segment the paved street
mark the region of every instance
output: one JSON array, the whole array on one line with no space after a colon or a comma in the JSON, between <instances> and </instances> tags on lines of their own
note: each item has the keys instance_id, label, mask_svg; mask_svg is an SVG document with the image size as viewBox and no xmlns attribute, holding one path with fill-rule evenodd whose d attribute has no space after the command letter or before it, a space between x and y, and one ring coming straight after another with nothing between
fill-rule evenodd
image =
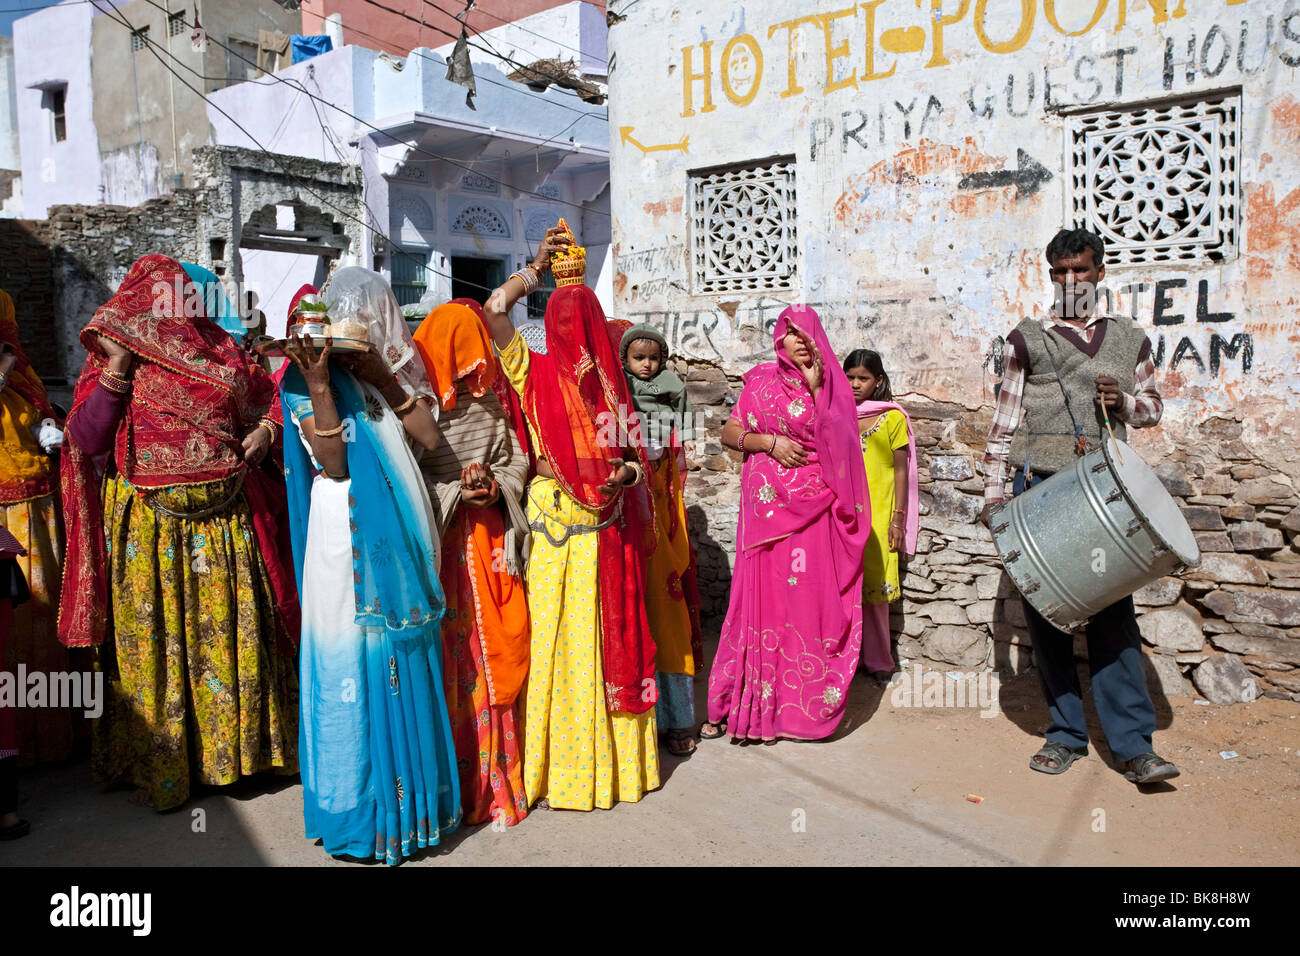
<instances>
[{"instance_id":1,"label":"paved street","mask_svg":"<svg viewBox=\"0 0 1300 956\"><path fill-rule=\"evenodd\" d=\"M426 851L406 865L748 865L752 864L949 865L1291 865L1300 851L1300 723L1295 705L1267 699L1231 708L1161 703L1157 747L1182 767L1184 776L1149 793L1140 792L1107 766L1097 751L1058 778L1030 772L1025 764L1037 745L1032 735L1046 718L1033 676L1002 684L1002 715L986 719L973 709L893 708L890 695L864 678L855 680L846 727L831 742L744 746L703 741L696 755L683 761L663 754L663 787L640 802L591 813L538 811L506 833L482 827L456 833L436 851ZM248 865L343 866L303 837L299 784L258 777L231 794L205 791L182 810L162 815L129 804L126 790L104 791L91 782L86 760L69 767L43 770L23 777L23 812L35 826L30 838L0 847L0 865ZM205 814L206 832L192 831L198 809ZM1217 751L1231 748L1241 756L1223 761Z\"/></svg>"}]
</instances>

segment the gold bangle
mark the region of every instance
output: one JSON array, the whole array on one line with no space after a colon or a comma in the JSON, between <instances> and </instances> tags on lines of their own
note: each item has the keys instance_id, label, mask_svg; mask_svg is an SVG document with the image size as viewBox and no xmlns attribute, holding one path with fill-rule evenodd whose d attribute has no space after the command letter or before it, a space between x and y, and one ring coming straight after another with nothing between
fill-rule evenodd
<instances>
[{"instance_id":1,"label":"gold bangle","mask_svg":"<svg viewBox=\"0 0 1300 956\"><path fill-rule=\"evenodd\" d=\"M625 483L623 487L633 487L640 483L644 478L644 474L638 463L634 462L624 462L627 466L633 469L635 478L629 483Z\"/></svg>"},{"instance_id":2,"label":"gold bangle","mask_svg":"<svg viewBox=\"0 0 1300 956\"><path fill-rule=\"evenodd\" d=\"M401 415L412 407L418 401L418 397L415 393L411 393L405 402L398 406L392 408L394 413Z\"/></svg>"},{"instance_id":3,"label":"gold bangle","mask_svg":"<svg viewBox=\"0 0 1300 956\"><path fill-rule=\"evenodd\" d=\"M277 437L277 431L273 423L264 419L259 421L258 426L267 430L273 443Z\"/></svg>"},{"instance_id":4,"label":"gold bangle","mask_svg":"<svg viewBox=\"0 0 1300 956\"><path fill-rule=\"evenodd\" d=\"M339 425L333 428L323 430L317 429L314 436L318 437L327 438L341 435L345 427L344 423L341 421Z\"/></svg>"}]
</instances>

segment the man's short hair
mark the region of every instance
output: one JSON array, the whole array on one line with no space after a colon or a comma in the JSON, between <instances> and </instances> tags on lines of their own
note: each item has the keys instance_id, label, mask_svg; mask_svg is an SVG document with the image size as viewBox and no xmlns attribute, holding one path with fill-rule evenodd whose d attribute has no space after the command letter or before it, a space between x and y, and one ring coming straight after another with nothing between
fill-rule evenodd
<instances>
[{"instance_id":1,"label":"man's short hair","mask_svg":"<svg viewBox=\"0 0 1300 956\"><path fill-rule=\"evenodd\" d=\"M1081 254L1086 249L1092 249L1094 263L1099 269L1105 265L1105 244L1100 237L1083 228L1066 228L1059 231L1046 246L1046 259L1050 265L1056 258Z\"/></svg>"}]
</instances>

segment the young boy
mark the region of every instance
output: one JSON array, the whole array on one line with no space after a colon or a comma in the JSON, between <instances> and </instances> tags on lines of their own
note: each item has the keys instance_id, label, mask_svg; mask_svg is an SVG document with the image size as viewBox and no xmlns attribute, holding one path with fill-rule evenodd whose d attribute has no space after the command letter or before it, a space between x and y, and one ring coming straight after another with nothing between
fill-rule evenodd
<instances>
[{"instance_id":1,"label":"young boy","mask_svg":"<svg viewBox=\"0 0 1300 956\"><path fill-rule=\"evenodd\" d=\"M651 487L657 535L656 547L647 565L646 580L647 611L651 633L656 643L657 725L668 733L668 751L676 756L688 756L696 748L693 679L696 666L702 665L698 598L693 550L688 539L683 497L686 455L694 447L691 413L683 381L666 367L668 348L663 335L650 325L638 325L628 328L621 338L620 355L652 468Z\"/></svg>"}]
</instances>

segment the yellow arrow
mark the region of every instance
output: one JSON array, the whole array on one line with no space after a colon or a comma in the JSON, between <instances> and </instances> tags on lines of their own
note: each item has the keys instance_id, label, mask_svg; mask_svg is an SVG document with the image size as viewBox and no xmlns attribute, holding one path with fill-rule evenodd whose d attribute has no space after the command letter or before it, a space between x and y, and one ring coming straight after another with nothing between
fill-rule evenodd
<instances>
[{"instance_id":1,"label":"yellow arrow","mask_svg":"<svg viewBox=\"0 0 1300 956\"><path fill-rule=\"evenodd\" d=\"M688 152L688 146L689 136L685 137L677 143L647 146L640 142L631 135L635 128L634 126L620 126L621 141L625 146L629 142L645 154L654 151L668 151L679 150L684 153Z\"/></svg>"}]
</instances>

